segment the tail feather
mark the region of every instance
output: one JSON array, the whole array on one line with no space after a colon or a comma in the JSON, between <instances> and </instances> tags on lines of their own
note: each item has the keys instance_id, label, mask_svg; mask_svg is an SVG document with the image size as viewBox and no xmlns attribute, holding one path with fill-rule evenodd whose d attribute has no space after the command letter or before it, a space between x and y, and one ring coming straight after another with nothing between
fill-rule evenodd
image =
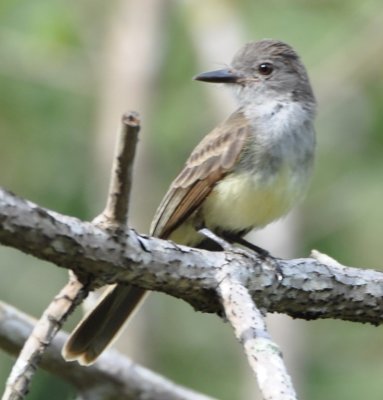
<instances>
[{"instance_id":1,"label":"tail feather","mask_svg":"<svg viewBox=\"0 0 383 400\"><path fill-rule=\"evenodd\" d=\"M121 285L116 285L107 290L100 300L96 307L87 314L72 333L66 343L62 351L63 357L68 361L76 360L83 365L89 365L93 363L104 350L114 342L124 326L133 315L138 306L143 300L147 292L143 289L131 286Z\"/></svg>"}]
</instances>

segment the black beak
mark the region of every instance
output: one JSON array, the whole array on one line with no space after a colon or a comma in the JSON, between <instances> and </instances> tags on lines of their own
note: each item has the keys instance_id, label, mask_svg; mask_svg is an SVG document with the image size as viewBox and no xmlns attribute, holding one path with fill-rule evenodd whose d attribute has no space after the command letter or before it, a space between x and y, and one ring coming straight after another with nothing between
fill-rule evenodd
<instances>
[{"instance_id":1,"label":"black beak","mask_svg":"<svg viewBox=\"0 0 383 400\"><path fill-rule=\"evenodd\" d=\"M217 70L203 73L196 75L193 79L195 80L214 83L237 83L240 78L239 74L237 74L234 70L230 69L220 69L222 70Z\"/></svg>"}]
</instances>

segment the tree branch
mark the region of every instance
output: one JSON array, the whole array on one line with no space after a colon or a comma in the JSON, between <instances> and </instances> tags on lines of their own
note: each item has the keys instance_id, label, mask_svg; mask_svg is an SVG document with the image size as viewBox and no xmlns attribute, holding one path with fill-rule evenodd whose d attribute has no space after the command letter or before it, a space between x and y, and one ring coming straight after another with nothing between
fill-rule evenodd
<instances>
[{"instance_id":1,"label":"tree branch","mask_svg":"<svg viewBox=\"0 0 383 400\"><path fill-rule=\"evenodd\" d=\"M284 277L280 280L275 279L275 272L266 265L254 254L246 254L242 251L210 252L178 245L171 242L138 234L130 228L119 241L114 234L88 223L43 208L0 189L0 243L10 246L62 267L75 270L77 276L95 276L95 286L113 282L132 283L143 288L167 293L190 303L196 310L220 314L222 310L216 291L219 284L216 277L222 266L229 264L231 269L239 272L244 285L257 305L268 312L277 312L304 319L334 318L358 322L367 322L377 325L383 322L383 273L373 270L352 268L332 263L327 264L311 258L287 260L275 259Z\"/></svg>"},{"instance_id":2,"label":"tree branch","mask_svg":"<svg viewBox=\"0 0 383 400\"><path fill-rule=\"evenodd\" d=\"M228 264L217 277L220 281L218 292L221 297L226 316L233 327L236 337L242 345L251 367L256 375L260 390L264 399L293 400L297 399L296 394L291 379L286 370L279 347L273 342L267 330L266 325L261 312L252 300L248 291L232 271Z\"/></svg>"},{"instance_id":3,"label":"tree branch","mask_svg":"<svg viewBox=\"0 0 383 400\"><path fill-rule=\"evenodd\" d=\"M150 400L215 400L210 397L202 395L182 387L134 363L126 357L115 351L111 350L106 351L95 364L90 367L85 368L75 363L68 364L61 356L61 349L67 338L67 333L59 332L47 350L42 359L41 366L48 371L71 383L78 390L82 400L136 400L141 397ZM11 355L17 355L21 349L25 341L30 335L36 321L13 307L0 302L0 347L6 350Z\"/></svg>"}]
</instances>

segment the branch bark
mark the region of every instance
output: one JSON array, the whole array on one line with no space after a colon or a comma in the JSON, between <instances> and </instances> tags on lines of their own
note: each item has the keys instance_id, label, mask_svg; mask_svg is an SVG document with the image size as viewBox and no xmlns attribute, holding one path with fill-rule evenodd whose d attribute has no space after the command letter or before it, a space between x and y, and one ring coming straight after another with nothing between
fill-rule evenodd
<instances>
[{"instance_id":1,"label":"branch bark","mask_svg":"<svg viewBox=\"0 0 383 400\"><path fill-rule=\"evenodd\" d=\"M131 283L149 290L164 292L184 300L200 311L221 314L222 310L216 291L220 283L217 279L217 272L228 263L231 269L239 272L243 283L258 307L269 312L285 313L293 317L306 319L333 318L379 325L383 320L383 273L374 270L353 268L331 262L327 263L310 258L286 260L275 259L284 277L280 280L276 279L275 272L262 262L256 255L240 251L212 252L180 246L172 242L137 234L133 229L127 229L119 239L112 233L86 222L42 208L5 190L0 190L0 243L13 247L44 260L50 261L63 268L74 269L77 276L94 276L94 286L110 283Z\"/></svg>"},{"instance_id":2,"label":"branch bark","mask_svg":"<svg viewBox=\"0 0 383 400\"><path fill-rule=\"evenodd\" d=\"M264 399L293 400L297 399L293 384L284 364L281 352L279 348L272 340L267 330L265 322L261 311L252 300L248 291L241 282L231 270L230 266L225 266L218 276L220 283L218 292L222 300L226 316L233 327L236 337L242 345L250 365L256 376L260 390L263 395Z\"/></svg>"}]
</instances>

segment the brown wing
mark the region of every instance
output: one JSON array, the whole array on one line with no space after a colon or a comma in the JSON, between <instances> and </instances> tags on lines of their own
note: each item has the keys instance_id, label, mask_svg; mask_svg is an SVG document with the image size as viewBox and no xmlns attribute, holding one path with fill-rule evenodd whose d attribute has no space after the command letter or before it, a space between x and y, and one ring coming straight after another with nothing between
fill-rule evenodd
<instances>
[{"instance_id":1,"label":"brown wing","mask_svg":"<svg viewBox=\"0 0 383 400\"><path fill-rule=\"evenodd\" d=\"M211 191L216 183L233 168L249 135L250 127L248 119L238 110L230 116L227 120L204 137L191 154L181 172L172 183L156 212L151 227L151 234L158 237L166 238L198 208Z\"/></svg>"}]
</instances>

